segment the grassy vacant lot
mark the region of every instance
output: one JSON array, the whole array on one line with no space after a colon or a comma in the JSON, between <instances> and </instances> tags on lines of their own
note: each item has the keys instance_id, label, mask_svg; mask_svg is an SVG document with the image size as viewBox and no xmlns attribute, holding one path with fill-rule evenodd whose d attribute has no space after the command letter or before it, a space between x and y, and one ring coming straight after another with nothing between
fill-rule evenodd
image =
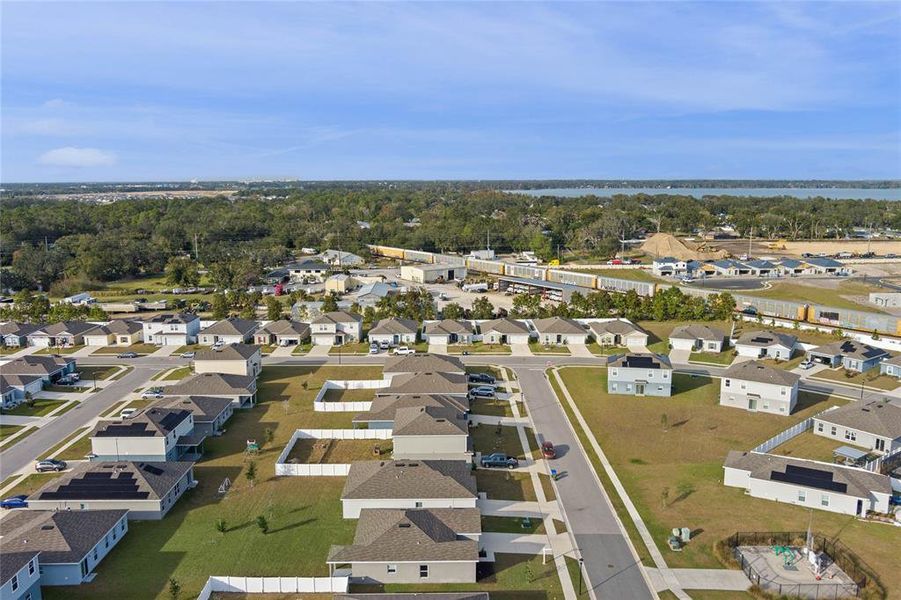
<instances>
[{"instance_id":1,"label":"grassy vacant lot","mask_svg":"<svg viewBox=\"0 0 901 600\"><path fill-rule=\"evenodd\" d=\"M540 355L548 354L549 355L570 355L569 349L564 345L544 345L539 342L530 342L529 347L533 354Z\"/></svg>"},{"instance_id":2,"label":"grassy vacant lot","mask_svg":"<svg viewBox=\"0 0 901 600\"><path fill-rule=\"evenodd\" d=\"M832 462L833 458L833 450L846 444L840 441L821 436L815 435L812 431L808 431L797 436L773 449L772 453L787 456L798 458L804 458L828 462Z\"/></svg>"},{"instance_id":3,"label":"grassy vacant lot","mask_svg":"<svg viewBox=\"0 0 901 600\"><path fill-rule=\"evenodd\" d=\"M797 367L804 359L805 355L801 354L788 360L766 359L759 361L770 366L787 370L791 370Z\"/></svg>"},{"instance_id":4,"label":"grassy vacant lot","mask_svg":"<svg viewBox=\"0 0 901 600\"><path fill-rule=\"evenodd\" d=\"M472 414L480 415L506 417L512 417L513 413L509 401L505 400L491 399L477 399L472 403L471 410Z\"/></svg>"},{"instance_id":5,"label":"grassy vacant lot","mask_svg":"<svg viewBox=\"0 0 901 600\"><path fill-rule=\"evenodd\" d=\"M70 441L82 435L88 431L90 427L83 427L78 429L58 443L50 449L39 456L38 459L42 460L48 458L53 455L53 453Z\"/></svg>"},{"instance_id":6,"label":"grassy vacant lot","mask_svg":"<svg viewBox=\"0 0 901 600\"><path fill-rule=\"evenodd\" d=\"M477 574L477 584L429 584L370 586L359 586L361 591L383 591L390 593L472 591L477 590L489 592L491 600L563 600L563 595L561 585L552 561L542 565L542 556L496 553L494 563L479 563Z\"/></svg>"},{"instance_id":7,"label":"grassy vacant lot","mask_svg":"<svg viewBox=\"0 0 901 600\"><path fill-rule=\"evenodd\" d=\"M747 450L799 421L842 400L801 393L797 411L789 417L748 412L717 405L717 384L707 379L677 374L674 378L674 397L640 399L606 395L605 369L566 368L561 371L562 378L650 530L661 552L672 567L720 567L712 551L714 543L737 531L769 531L804 530L812 517L812 528L828 536L837 536L876 569L888 589L901 590L901 573L897 568L896 548L901 544L901 530L858 521L852 517L805 509L746 496L744 490L722 486L722 463L729 449ZM680 525L694 529L694 540L680 553L669 552L664 541L670 529ZM667 415L665 428L661 415Z\"/></svg>"},{"instance_id":8,"label":"grassy vacant lot","mask_svg":"<svg viewBox=\"0 0 901 600\"><path fill-rule=\"evenodd\" d=\"M727 366L731 364L737 354L734 350L727 350L719 353L703 352L691 352L689 356L689 363L713 364Z\"/></svg>"},{"instance_id":9,"label":"grassy vacant lot","mask_svg":"<svg viewBox=\"0 0 901 600\"><path fill-rule=\"evenodd\" d=\"M629 351L627 348L619 346L602 346L595 342L590 342L587 346L590 352L596 355L603 356L607 356L620 354L624 354Z\"/></svg>"},{"instance_id":10,"label":"grassy vacant lot","mask_svg":"<svg viewBox=\"0 0 901 600\"><path fill-rule=\"evenodd\" d=\"M143 356L157 351L161 347L151 344L141 343L137 343L129 346L107 346L99 348L91 354L100 355L106 354L115 355L128 352L133 352Z\"/></svg>"},{"instance_id":11,"label":"grassy vacant lot","mask_svg":"<svg viewBox=\"0 0 901 600\"><path fill-rule=\"evenodd\" d=\"M536 501L536 497L529 474L504 470L477 469L475 473L478 491L487 493L488 499L496 499L526 501Z\"/></svg>"},{"instance_id":12,"label":"grassy vacant lot","mask_svg":"<svg viewBox=\"0 0 901 600\"><path fill-rule=\"evenodd\" d=\"M480 424L470 430L474 450L485 455L498 452L517 457L521 460L525 458L517 431L516 426L499 426ZM527 427L525 431L527 439L531 449L532 458L537 458L540 454L532 429Z\"/></svg>"},{"instance_id":13,"label":"grassy vacant lot","mask_svg":"<svg viewBox=\"0 0 901 600\"><path fill-rule=\"evenodd\" d=\"M323 439L298 439L288 456L288 462L293 462L315 464L346 464L358 461L380 459L389 459L392 445L390 440L345 440ZM375 445L380 448L381 453L377 456L374 451Z\"/></svg>"},{"instance_id":14,"label":"grassy vacant lot","mask_svg":"<svg viewBox=\"0 0 901 600\"><path fill-rule=\"evenodd\" d=\"M684 321L665 321L661 322L653 321L639 321L637 324L649 333L648 348L652 352L668 354L669 350L668 342L670 335L674 329L680 326L693 324L694 323L702 324L719 329L728 336L731 331L732 325L732 321L706 321L702 322Z\"/></svg>"},{"instance_id":15,"label":"grassy vacant lot","mask_svg":"<svg viewBox=\"0 0 901 600\"><path fill-rule=\"evenodd\" d=\"M463 354L464 351L470 354L486 354L507 355L511 354L511 350L509 346L501 344L490 344L477 343L473 344L465 345L456 344L448 346L448 354Z\"/></svg>"},{"instance_id":16,"label":"grassy vacant lot","mask_svg":"<svg viewBox=\"0 0 901 600\"><path fill-rule=\"evenodd\" d=\"M380 376L379 367L309 367L265 367L260 379L258 406L236 412L229 422L226 435L206 440L206 457L194 467L199 486L185 495L162 522L132 522L127 536L105 560L94 583L46 592L45 598L151 598L168 599L168 579L173 576L182 586L182 598L195 598L209 575L215 573L261 576L327 576L326 555L331 544L347 544L352 540L355 522L341 518L340 494L344 478L274 478L274 461L298 427L328 428L349 426L350 415L338 413L314 413L312 403L316 391L325 379L366 379ZM247 439L266 440L266 430L272 431L272 439L255 458L257 477L253 486L245 477L250 459L244 453ZM264 535L254 523L260 514L269 521L269 533ZM218 495L218 488L227 476L233 484L226 496ZM227 531L223 535L214 528L218 518L226 520ZM308 381L308 389L302 389L302 381Z\"/></svg>"},{"instance_id":17,"label":"grassy vacant lot","mask_svg":"<svg viewBox=\"0 0 901 600\"><path fill-rule=\"evenodd\" d=\"M92 452L91 438L87 435L85 435L60 453L56 458L67 461L72 460L86 460L86 456Z\"/></svg>"},{"instance_id":18,"label":"grassy vacant lot","mask_svg":"<svg viewBox=\"0 0 901 600\"><path fill-rule=\"evenodd\" d=\"M864 373L859 373L846 370L842 368L836 369L824 369L814 374L809 378L823 380L845 384L851 386L861 386L883 390L893 390L901 385L897 378L887 375L881 375L878 369L872 369Z\"/></svg>"},{"instance_id":19,"label":"grassy vacant lot","mask_svg":"<svg viewBox=\"0 0 901 600\"><path fill-rule=\"evenodd\" d=\"M481 524L483 532L492 532L522 534L545 534L545 529L542 519L534 518L529 519L528 524L524 518L513 517L481 516Z\"/></svg>"},{"instance_id":20,"label":"grassy vacant lot","mask_svg":"<svg viewBox=\"0 0 901 600\"><path fill-rule=\"evenodd\" d=\"M74 353L84 348L84 345L74 345L76 346L62 347L45 347L33 353L39 355L58 354L62 355L66 355Z\"/></svg>"},{"instance_id":21,"label":"grassy vacant lot","mask_svg":"<svg viewBox=\"0 0 901 600\"><path fill-rule=\"evenodd\" d=\"M773 299L815 304L820 304L837 308L864 310L871 312L882 312L871 305L857 302L853 296L861 296L865 297L872 291L876 291L880 288L853 281L843 281L836 286L832 286L832 282L818 282L820 285L808 285L791 281L777 281L772 283L769 289L748 291L743 293L756 296Z\"/></svg>"},{"instance_id":22,"label":"grassy vacant lot","mask_svg":"<svg viewBox=\"0 0 901 600\"><path fill-rule=\"evenodd\" d=\"M83 366L78 368L78 372L82 380L95 381L103 381L108 379L119 371L119 367L115 366Z\"/></svg>"},{"instance_id":23,"label":"grassy vacant lot","mask_svg":"<svg viewBox=\"0 0 901 600\"><path fill-rule=\"evenodd\" d=\"M28 402L24 402L16 407L12 409L3 410L3 414L16 416L41 417L46 415L67 402L67 400L49 399L36 399L31 401L34 406L30 406Z\"/></svg>"}]
</instances>

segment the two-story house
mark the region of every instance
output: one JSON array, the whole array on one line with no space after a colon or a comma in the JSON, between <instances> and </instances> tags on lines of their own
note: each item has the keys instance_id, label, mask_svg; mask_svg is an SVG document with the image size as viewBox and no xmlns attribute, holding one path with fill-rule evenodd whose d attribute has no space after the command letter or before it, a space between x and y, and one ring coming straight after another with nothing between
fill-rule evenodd
<instances>
[{"instance_id":1,"label":"two-story house","mask_svg":"<svg viewBox=\"0 0 901 600\"><path fill-rule=\"evenodd\" d=\"M607 393L612 394L642 396L672 396L672 388L673 370L669 358L665 355L650 353L629 353L622 355L615 355L608 358L607 369Z\"/></svg>"},{"instance_id":2,"label":"two-story house","mask_svg":"<svg viewBox=\"0 0 901 600\"><path fill-rule=\"evenodd\" d=\"M194 358L194 370L196 374L207 373L216 373L242 375L257 377L261 373L262 358L260 347L241 343L235 343L216 349L201 350L196 352Z\"/></svg>"},{"instance_id":3,"label":"two-story house","mask_svg":"<svg viewBox=\"0 0 901 600\"><path fill-rule=\"evenodd\" d=\"M720 405L761 412L783 415L790 415L797 402L799 380L800 376L787 370L769 366L755 360L737 363L731 366L722 374L720 386Z\"/></svg>"},{"instance_id":4,"label":"two-story house","mask_svg":"<svg viewBox=\"0 0 901 600\"><path fill-rule=\"evenodd\" d=\"M199 343L204 345L223 344L244 344L252 341L254 332L258 329L258 323L255 321L242 319L235 317L230 317L225 319L218 321L200 331L198 337Z\"/></svg>"},{"instance_id":5,"label":"two-story house","mask_svg":"<svg viewBox=\"0 0 901 600\"><path fill-rule=\"evenodd\" d=\"M177 314L165 314L157 315L142 322L143 330L143 339L145 343L159 345L170 345L181 346L196 343L200 328L200 318L192 314L179 313Z\"/></svg>"},{"instance_id":6,"label":"two-story house","mask_svg":"<svg viewBox=\"0 0 901 600\"><path fill-rule=\"evenodd\" d=\"M881 453L891 453L901 448L901 408L888 400L851 402L843 406L826 411L814 417L813 434L833 439Z\"/></svg>"},{"instance_id":7,"label":"two-story house","mask_svg":"<svg viewBox=\"0 0 901 600\"><path fill-rule=\"evenodd\" d=\"M346 311L334 311L321 314L310 323L311 335L314 345L341 345L348 343L362 341L362 317L358 314Z\"/></svg>"},{"instance_id":8,"label":"two-story house","mask_svg":"<svg viewBox=\"0 0 901 600\"><path fill-rule=\"evenodd\" d=\"M158 462L180 460L188 453L195 451L197 444L191 439L194 427L192 411L180 408L149 407L127 418L113 421L100 421L90 435L92 447L91 460L97 462L124 460Z\"/></svg>"}]
</instances>

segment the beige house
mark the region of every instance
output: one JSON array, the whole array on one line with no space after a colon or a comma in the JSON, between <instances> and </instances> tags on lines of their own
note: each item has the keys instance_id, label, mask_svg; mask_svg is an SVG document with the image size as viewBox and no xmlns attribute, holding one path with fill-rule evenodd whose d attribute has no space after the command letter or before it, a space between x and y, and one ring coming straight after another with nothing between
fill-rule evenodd
<instances>
[{"instance_id":1,"label":"beige house","mask_svg":"<svg viewBox=\"0 0 901 600\"><path fill-rule=\"evenodd\" d=\"M361 510L372 508L390 508L397 509L420 508L476 508L477 488L470 461L437 460L429 461L387 461L359 461L351 465L341 497L344 518L359 518Z\"/></svg>"},{"instance_id":2,"label":"beige house","mask_svg":"<svg viewBox=\"0 0 901 600\"><path fill-rule=\"evenodd\" d=\"M198 344L211 345L218 343L229 344L236 344L247 343L251 341L254 333L258 328L257 322L233 317L219 321L200 331L198 337Z\"/></svg>"},{"instance_id":3,"label":"beige house","mask_svg":"<svg viewBox=\"0 0 901 600\"><path fill-rule=\"evenodd\" d=\"M604 346L614 346L618 347L630 345L637 346L647 346L648 336L647 332L631 322L624 319L613 319L606 321L597 321L589 323L589 329L597 344Z\"/></svg>"},{"instance_id":4,"label":"beige house","mask_svg":"<svg viewBox=\"0 0 901 600\"><path fill-rule=\"evenodd\" d=\"M718 353L723 351L727 346L725 334L718 328L700 324L690 324L674 328L669 337L669 344L671 348L678 350L686 350L698 352L705 352Z\"/></svg>"},{"instance_id":5,"label":"beige house","mask_svg":"<svg viewBox=\"0 0 901 600\"><path fill-rule=\"evenodd\" d=\"M419 323L410 319L394 318L380 320L373 324L367 335L369 341L373 343L387 343L391 345L406 344L416 344L419 327Z\"/></svg>"},{"instance_id":6,"label":"beige house","mask_svg":"<svg viewBox=\"0 0 901 600\"><path fill-rule=\"evenodd\" d=\"M28 345L40 347L63 347L83 345L85 334L99 328L97 324L81 321L65 321L42 326L27 335Z\"/></svg>"},{"instance_id":7,"label":"beige house","mask_svg":"<svg viewBox=\"0 0 901 600\"><path fill-rule=\"evenodd\" d=\"M393 429L396 413L400 409L412 407L416 408L445 407L451 408L460 413L468 414L470 410L470 402L468 398L435 394L423 394L421 395L389 395L377 396L373 399L369 411L355 415L353 422L355 427L364 427L368 429Z\"/></svg>"},{"instance_id":8,"label":"beige house","mask_svg":"<svg viewBox=\"0 0 901 600\"><path fill-rule=\"evenodd\" d=\"M359 285L355 278L349 275L341 273L330 276L325 280L325 291L340 294L344 294L349 292L359 286Z\"/></svg>"},{"instance_id":9,"label":"beige house","mask_svg":"<svg viewBox=\"0 0 901 600\"><path fill-rule=\"evenodd\" d=\"M488 344L528 344L530 340L531 334L527 326L522 322L507 318L501 318L480 323L480 329L482 337L482 342Z\"/></svg>"},{"instance_id":10,"label":"beige house","mask_svg":"<svg viewBox=\"0 0 901 600\"><path fill-rule=\"evenodd\" d=\"M346 343L358 342L362 340L362 317L358 314L346 311L335 311L322 314L313 320L310 325L313 345L342 345Z\"/></svg>"},{"instance_id":11,"label":"beige house","mask_svg":"<svg viewBox=\"0 0 901 600\"><path fill-rule=\"evenodd\" d=\"M252 406L256 401L257 384L255 376L214 373L203 373L195 375L175 384L163 387L163 394L167 396L192 396L196 395L230 399L234 407L241 408Z\"/></svg>"},{"instance_id":12,"label":"beige house","mask_svg":"<svg viewBox=\"0 0 901 600\"><path fill-rule=\"evenodd\" d=\"M107 324L85 333L84 338L85 344L89 346L128 346L139 343L143 340L143 326L140 322L125 320L114 320Z\"/></svg>"},{"instance_id":13,"label":"beige house","mask_svg":"<svg viewBox=\"0 0 901 600\"><path fill-rule=\"evenodd\" d=\"M392 438L393 446L392 455L394 459L423 460L470 460L473 453L470 446L467 414L451 406L412 406L396 408L394 417Z\"/></svg>"},{"instance_id":14,"label":"beige house","mask_svg":"<svg viewBox=\"0 0 901 600\"><path fill-rule=\"evenodd\" d=\"M588 337L588 332L581 324L574 320L560 317L552 317L544 319L536 319L531 322L536 331L539 343L547 345L585 344Z\"/></svg>"},{"instance_id":15,"label":"beige house","mask_svg":"<svg viewBox=\"0 0 901 600\"><path fill-rule=\"evenodd\" d=\"M445 319L440 321L434 321L426 323L423 330L423 339L432 344L444 345L455 344L472 344L474 333L474 329L470 321L458 321L449 319Z\"/></svg>"},{"instance_id":16,"label":"beige house","mask_svg":"<svg viewBox=\"0 0 901 600\"><path fill-rule=\"evenodd\" d=\"M280 346L299 345L310 338L310 327L308 324L298 321L282 319L282 320L273 321L255 332L253 338L254 343L260 345L276 345Z\"/></svg>"},{"instance_id":17,"label":"beige house","mask_svg":"<svg viewBox=\"0 0 901 600\"><path fill-rule=\"evenodd\" d=\"M353 544L348 546L332 546L327 561L331 570L341 565L350 565L351 577L372 583L391 584L432 584L475 583L481 531L480 511L476 508L444 509L440 508L424 509L364 509L360 514Z\"/></svg>"},{"instance_id":18,"label":"beige house","mask_svg":"<svg viewBox=\"0 0 901 600\"><path fill-rule=\"evenodd\" d=\"M232 344L216 349L199 350L195 354L193 364L195 373L199 374L206 373L215 373L241 375L257 377L261 371L262 358L260 348L254 345L242 344Z\"/></svg>"}]
</instances>

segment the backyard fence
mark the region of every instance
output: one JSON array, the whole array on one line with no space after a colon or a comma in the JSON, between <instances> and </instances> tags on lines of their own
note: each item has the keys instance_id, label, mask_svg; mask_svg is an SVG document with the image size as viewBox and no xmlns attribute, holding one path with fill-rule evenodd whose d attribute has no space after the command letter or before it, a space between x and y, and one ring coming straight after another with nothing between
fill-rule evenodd
<instances>
[{"instance_id":1,"label":"backyard fence","mask_svg":"<svg viewBox=\"0 0 901 600\"><path fill-rule=\"evenodd\" d=\"M348 589L349 577L247 577L210 576L196 600L208 600L214 592L239 593L251 594L256 593L346 593Z\"/></svg>"},{"instance_id":2,"label":"backyard fence","mask_svg":"<svg viewBox=\"0 0 901 600\"><path fill-rule=\"evenodd\" d=\"M901 447L900 447L891 452L868 461L861 467L867 470L876 473L888 474L893 469L901 463Z\"/></svg>"},{"instance_id":3,"label":"backyard fence","mask_svg":"<svg viewBox=\"0 0 901 600\"><path fill-rule=\"evenodd\" d=\"M392 429L298 429L292 436L289 442L278 457L275 467L275 476L298 476L303 477L338 476L347 476L350 469L351 464L288 463L288 458L294 446L299 439L365 440L386 440L392 438Z\"/></svg>"},{"instance_id":4,"label":"backyard fence","mask_svg":"<svg viewBox=\"0 0 901 600\"><path fill-rule=\"evenodd\" d=\"M832 410L834 410L838 407L830 407L806 419L783 431L754 448L750 451L761 453L767 453L780 445L812 428L814 419Z\"/></svg>"},{"instance_id":5,"label":"backyard fence","mask_svg":"<svg viewBox=\"0 0 901 600\"><path fill-rule=\"evenodd\" d=\"M371 409L371 401L339 402L330 402L325 400L326 394L331 390L342 390L377 389L386 387L391 383L387 380L326 380L314 400L314 411L319 412L365 412Z\"/></svg>"}]
</instances>

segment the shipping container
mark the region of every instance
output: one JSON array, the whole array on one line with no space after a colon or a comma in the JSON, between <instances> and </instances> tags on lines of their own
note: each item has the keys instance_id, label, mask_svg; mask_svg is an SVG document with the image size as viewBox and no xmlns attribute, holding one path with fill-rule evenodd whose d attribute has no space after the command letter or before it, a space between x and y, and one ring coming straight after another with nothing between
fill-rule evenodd
<instances>
[{"instance_id":1,"label":"shipping container","mask_svg":"<svg viewBox=\"0 0 901 600\"><path fill-rule=\"evenodd\" d=\"M469 270L473 271L498 275L502 275L506 272L504 271L505 263L498 261L493 261L471 258L466 259L466 265Z\"/></svg>"},{"instance_id":2,"label":"shipping container","mask_svg":"<svg viewBox=\"0 0 901 600\"><path fill-rule=\"evenodd\" d=\"M565 270L553 269L547 270L547 280L560 283L564 283L592 289L596 289L596 284L597 276L592 274Z\"/></svg>"},{"instance_id":3,"label":"shipping container","mask_svg":"<svg viewBox=\"0 0 901 600\"><path fill-rule=\"evenodd\" d=\"M546 273L547 269L539 267L535 267L510 263L506 263L504 274L509 276L542 280L546 280Z\"/></svg>"},{"instance_id":4,"label":"shipping container","mask_svg":"<svg viewBox=\"0 0 901 600\"><path fill-rule=\"evenodd\" d=\"M421 251L411 250L405 250L403 255L404 260L423 263L429 263L429 264L433 262L433 253Z\"/></svg>"},{"instance_id":5,"label":"shipping container","mask_svg":"<svg viewBox=\"0 0 901 600\"><path fill-rule=\"evenodd\" d=\"M653 296L656 289L654 283L608 277L597 277L597 289L624 293L634 289L640 296Z\"/></svg>"}]
</instances>

